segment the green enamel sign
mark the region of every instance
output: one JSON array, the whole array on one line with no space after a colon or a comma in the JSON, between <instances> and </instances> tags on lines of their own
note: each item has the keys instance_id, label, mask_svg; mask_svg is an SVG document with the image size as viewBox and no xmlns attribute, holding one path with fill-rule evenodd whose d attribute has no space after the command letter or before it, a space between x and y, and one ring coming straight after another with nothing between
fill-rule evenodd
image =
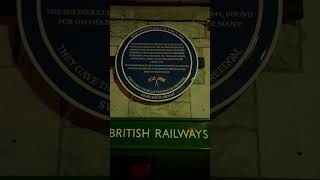
<instances>
[{"instance_id":1,"label":"green enamel sign","mask_svg":"<svg viewBox=\"0 0 320 180\"><path fill-rule=\"evenodd\" d=\"M210 135L209 122L204 120L205 121L181 121L177 122L173 120L168 119L160 121L132 120L117 118L112 120L112 125L109 132L109 135L111 139L112 149L154 149L179 150L201 150L210 149Z\"/></svg>"}]
</instances>

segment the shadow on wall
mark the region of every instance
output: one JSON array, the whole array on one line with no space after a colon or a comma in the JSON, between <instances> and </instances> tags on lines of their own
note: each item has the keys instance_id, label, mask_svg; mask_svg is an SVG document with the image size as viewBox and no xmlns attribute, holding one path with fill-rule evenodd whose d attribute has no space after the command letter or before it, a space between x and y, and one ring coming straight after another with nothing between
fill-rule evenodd
<instances>
[{"instance_id":1,"label":"shadow on wall","mask_svg":"<svg viewBox=\"0 0 320 180\"><path fill-rule=\"evenodd\" d=\"M13 48L14 60L17 66L17 68L34 93L40 98L43 103L53 111L59 115L63 127L67 127L74 126L89 129L99 133L105 135L107 134L107 130L109 126L108 121L97 118L79 109L70 103L65 100L57 94L54 90L44 79L41 75L36 69L29 58L23 46L19 32L18 28L19 27L15 26L16 31L10 31L15 32L15 36L14 40L11 44ZM51 96L59 96L59 97L58 100Z\"/></svg>"}]
</instances>

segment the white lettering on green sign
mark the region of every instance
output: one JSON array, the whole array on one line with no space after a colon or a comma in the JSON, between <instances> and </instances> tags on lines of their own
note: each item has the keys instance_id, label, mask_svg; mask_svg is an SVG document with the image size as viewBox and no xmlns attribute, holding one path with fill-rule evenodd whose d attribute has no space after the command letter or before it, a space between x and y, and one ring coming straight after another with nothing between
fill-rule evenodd
<instances>
[{"instance_id":1,"label":"white lettering on green sign","mask_svg":"<svg viewBox=\"0 0 320 180\"><path fill-rule=\"evenodd\" d=\"M166 139L205 139L205 140L209 138L209 133L207 129L119 129L121 128L113 129L111 127L110 132L110 138L129 138L138 139L145 138Z\"/></svg>"}]
</instances>

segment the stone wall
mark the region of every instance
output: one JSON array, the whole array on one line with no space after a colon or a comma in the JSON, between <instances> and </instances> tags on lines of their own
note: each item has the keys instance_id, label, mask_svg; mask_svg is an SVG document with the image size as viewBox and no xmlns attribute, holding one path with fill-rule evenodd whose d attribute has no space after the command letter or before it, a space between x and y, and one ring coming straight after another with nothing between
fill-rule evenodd
<instances>
[{"instance_id":1,"label":"stone wall","mask_svg":"<svg viewBox=\"0 0 320 180\"><path fill-rule=\"evenodd\" d=\"M111 117L165 117L188 118L209 118L210 110L210 101L209 99L210 89L210 33L208 30L207 23L210 17L210 8L206 7L138 7L112 6L111 11L110 34L111 38L110 42L111 46L110 50L111 56L115 56L118 48L123 39L136 29L150 25L164 25L175 29L186 35L193 43L197 51L199 57L204 58L205 64L205 68L199 70L195 82L186 93L172 102L159 105L147 105L134 101L130 95L121 91L121 87L120 82L116 84L114 68L111 71Z\"/></svg>"},{"instance_id":2,"label":"stone wall","mask_svg":"<svg viewBox=\"0 0 320 180\"><path fill-rule=\"evenodd\" d=\"M16 25L14 17L9 21L0 21L0 115L0 176L27 176L31 175L44 176L67 175L108 175L108 156L106 142L106 134L94 127L101 125L101 122L92 117L87 115L74 107L61 98L42 78L39 72L34 68L26 54L21 44L15 49L17 52L13 54L15 43L10 37L15 34Z\"/></svg>"}]
</instances>

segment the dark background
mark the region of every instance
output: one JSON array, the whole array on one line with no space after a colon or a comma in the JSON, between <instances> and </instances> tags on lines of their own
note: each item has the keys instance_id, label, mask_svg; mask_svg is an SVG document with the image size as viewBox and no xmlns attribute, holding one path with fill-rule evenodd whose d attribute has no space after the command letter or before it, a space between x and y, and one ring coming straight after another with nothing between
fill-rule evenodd
<instances>
[{"instance_id":1,"label":"dark background","mask_svg":"<svg viewBox=\"0 0 320 180\"><path fill-rule=\"evenodd\" d=\"M278 45L267 67L254 84L230 107L218 117L213 129L214 139L213 172L215 176L224 177L255 177L293 179L299 179L320 178L319 162L320 158L319 132L320 124L319 112L320 90L319 79L320 75L319 66L319 34L320 30L319 13L320 1L314 0L297 1L293 0L287 0L285 4L283 23ZM0 175L10 175L14 176L29 175L108 175L108 149L104 132L104 123L79 111L56 94L39 75L28 59L20 42L15 16L16 10L14 1L0 2L0 134ZM163 2L157 1L144 1L139 5L152 6L156 5L167 6L210 6L207 1L168 1ZM136 1L113 1L114 5L136 5Z\"/></svg>"}]
</instances>

